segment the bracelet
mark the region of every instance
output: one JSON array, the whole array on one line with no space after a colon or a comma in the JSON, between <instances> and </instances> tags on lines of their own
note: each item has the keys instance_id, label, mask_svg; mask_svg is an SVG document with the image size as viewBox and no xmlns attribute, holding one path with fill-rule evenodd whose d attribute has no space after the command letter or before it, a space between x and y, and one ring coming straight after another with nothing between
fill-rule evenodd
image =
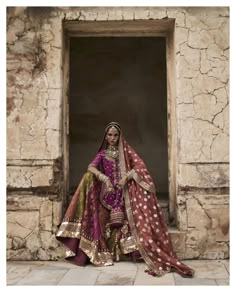
<instances>
[{"instance_id":1,"label":"bracelet","mask_svg":"<svg viewBox=\"0 0 236 292\"><path fill-rule=\"evenodd\" d=\"M109 179L108 177L99 171L96 173L96 176L98 179L99 180L102 182L106 183Z\"/></svg>"}]
</instances>

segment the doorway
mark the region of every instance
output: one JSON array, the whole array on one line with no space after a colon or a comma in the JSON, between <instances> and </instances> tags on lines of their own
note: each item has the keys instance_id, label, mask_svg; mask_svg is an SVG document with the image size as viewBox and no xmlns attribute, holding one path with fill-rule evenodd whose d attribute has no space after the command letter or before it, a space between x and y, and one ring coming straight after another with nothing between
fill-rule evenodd
<instances>
[{"instance_id":1,"label":"doorway","mask_svg":"<svg viewBox=\"0 0 236 292\"><path fill-rule=\"evenodd\" d=\"M158 188L158 196L168 198L168 164L167 121L166 58L166 51L165 38L145 37L83 37L81 38L72 38L70 44L70 123L69 177L70 193L74 191L87 166L92 160L100 145L105 126L111 121L116 121L121 124L125 138L144 160Z\"/></svg>"},{"instance_id":2,"label":"doorway","mask_svg":"<svg viewBox=\"0 0 236 292\"><path fill-rule=\"evenodd\" d=\"M68 80L66 87L67 97L66 105L70 111L64 110L64 126L67 130L67 137L64 136L64 146L66 165L65 173L67 181L67 192L72 196L83 174L94 157L101 143L105 126L111 121L117 121L121 126L125 138L143 159L157 186L158 192L158 198L167 201L170 214L174 215L173 209L175 196L175 164L172 158L175 152L173 145L174 138L173 131L173 106L171 102L173 93L168 78L173 73L169 65L174 63L166 58L170 55L170 42L165 35L144 35L127 35L123 37L121 33L117 34L111 33L104 35L95 34L81 35L81 30L77 35L73 26L72 34L67 37L67 70ZM67 196L66 202L70 201Z\"/></svg>"}]
</instances>

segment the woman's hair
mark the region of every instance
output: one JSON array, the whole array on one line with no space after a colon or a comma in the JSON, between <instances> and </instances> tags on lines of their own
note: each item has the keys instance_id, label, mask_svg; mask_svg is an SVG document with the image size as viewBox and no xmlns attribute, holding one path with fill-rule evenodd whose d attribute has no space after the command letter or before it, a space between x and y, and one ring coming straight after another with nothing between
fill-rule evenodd
<instances>
[{"instance_id":1,"label":"woman's hair","mask_svg":"<svg viewBox=\"0 0 236 292\"><path fill-rule=\"evenodd\" d=\"M121 128L119 124L116 122L110 122L106 127L105 132L106 134L108 130L113 127L119 131L119 134L121 132Z\"/></svg>"}]
</instances>

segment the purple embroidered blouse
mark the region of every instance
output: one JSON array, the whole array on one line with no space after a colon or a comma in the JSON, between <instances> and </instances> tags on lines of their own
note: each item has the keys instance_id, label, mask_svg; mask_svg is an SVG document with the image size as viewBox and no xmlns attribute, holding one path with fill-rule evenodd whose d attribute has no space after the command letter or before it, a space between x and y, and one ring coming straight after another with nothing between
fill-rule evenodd
<instances>
[{"instance_id":1,"label":"purple embroidered blouse","mask_svg":"<svg viewBox=\"0 0 236 292\"><path fill-rule=\"evenodd\" d=\"M95 167L99 169L103 173L107 176L109 177L114 189L114 191L105 194L103 198L106 204L111 209L119 208L123 206L123 190L118 187L118 183L121 178L121 175L119 167L119 158L114 159L107 156L105 151L104 149L97 153L97 154L93 160L90 165Z\"/></svg>"}]
</instances>

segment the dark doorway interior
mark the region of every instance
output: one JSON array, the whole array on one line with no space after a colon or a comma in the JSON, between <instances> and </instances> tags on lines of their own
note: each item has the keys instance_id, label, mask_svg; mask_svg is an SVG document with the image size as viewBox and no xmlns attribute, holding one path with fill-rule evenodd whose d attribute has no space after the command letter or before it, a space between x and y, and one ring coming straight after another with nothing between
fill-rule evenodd
<instances>
[{"instance_id":1,"label":"dark doorway interior","mask_svg":"<svg viewBox=\"0 0 236 292\"><path fill-rule=\"evenodd\" d=\"M116 121L120 123L125 137L128 142L144 160L157 185L159 197L168 199L168 159L167 130L167 96L166 63L166 39L161 37L79 37L70 39L70 86L69 90L70 102L69 106L70 110L69 169L69 175L70 193L73 193L88 165L94 157L101 143L105 126L109 121Z\"/></svg>"}]
</instances>

